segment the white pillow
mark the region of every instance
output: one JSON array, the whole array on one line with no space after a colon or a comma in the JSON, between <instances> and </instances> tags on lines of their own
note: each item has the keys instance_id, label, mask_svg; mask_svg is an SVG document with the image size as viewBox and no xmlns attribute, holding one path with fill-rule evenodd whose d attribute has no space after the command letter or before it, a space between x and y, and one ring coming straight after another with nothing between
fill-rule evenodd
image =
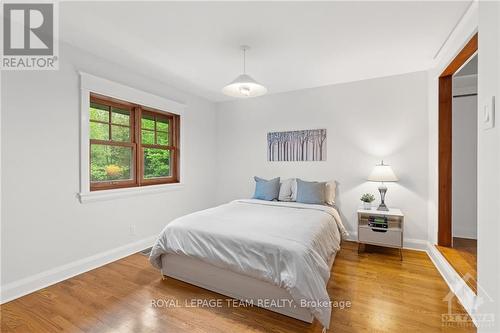
<instances>
[{"instance_id":1,"label":"white pillow","mask_svg":"<svg viewBox=\"0 0 500 333\"><path fill-rule=\"evenodd\" d=\"M326 182L325 191L325 201L327 204L332 206L335 205L336 186L336 182L333 180Z\"/></svg>"},{"instance_id":2,"label":"white pillow","mask_svg":"<svg viewBox=\"0 0 500 333\"><path fill-rule=\"evenodd\" d=\"M297 196L297 180L298 179L294 178L292 184L292 201L294 201L295 203Z\"/></svg>"},{"instance_id":3,"label":"white pillow","mask_svg":"<svg viewBox=\"0 0 500 333\"><path fill-rule=\"evenodd\" d=\"M297 189L297 182L295 178L291 178L289 179L283 180L280 186L279 194L278 199L280 201L296 201Z\"/></svg>"}]
</instances>

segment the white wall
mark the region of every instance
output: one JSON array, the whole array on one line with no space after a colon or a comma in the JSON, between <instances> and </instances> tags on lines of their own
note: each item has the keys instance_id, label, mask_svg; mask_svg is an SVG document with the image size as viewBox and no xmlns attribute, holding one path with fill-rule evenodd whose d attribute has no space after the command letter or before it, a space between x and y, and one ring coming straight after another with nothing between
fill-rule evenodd
<instances>
[{"instance_id":1,"label":"white wall","mask_svg":"<svg viewBox=\"0 0 500 333\"><path fill-rule=\"evenodd\" d=\"M60 71L14 71L2 73L2 125L1 130L2 142L2 222L1 235L2 289L13 282L75 262L158 234L167 222L178 216L213 205L215 124L214 104L176 90L162 82L158 82L64 44L60 44ZM77 69L186 104L184 141L182 154L185 158L184 188L176 191L117 199L110 201L81 204L76 195L79 190L79 77ZM136 235L130 235L130 225L136 225Z\"/></svg>"},{"instance_id":2,"label":"white wall","mask_svg":"<svg viewBox=\"0 0 500 333\"><path fill-rule=\"evenodd\" d=\"M438 221L438 104L438 79L443 71L454 58L463 48L473 35L477 32L478 22L478 2L474 2L455 29L435 60L434 67L428 71L428 145L429 143L428 151L429 153L428 162L428 228L429 241L432 245L437 243Z\"/></svg>"},{"instance_id":3,"label":"white wall","mask_svg":"<svg viewBox=\"0 0 500 333\"><path fill-rule=\"evenodd\" d=\"M500 220L499 216L500 198L500 125L499 117L500 101L500 2L481 2L479 9L479 48L478 87L479 94L478 143L478 275L479 295L486 302L478 308L480 313L492 313L496 315L494 328L480 328L478 332L500 332ZM483 130L482 117L482 109L485 104L490 103L493 95L496 99L496 123L493 129Z\"/></svg>"},{"instance_id":4,"label":"white wall","mask_svg":"<svg viewBox=\"0 0 500 333\"><path fill-rule=\"evenodd\" d=\"M438 225L438 113L439 100L438 97L438 79L443 71L474 35L477 31L478 25L478 13L479 3L473 1L467 12L458 24L442 48L436 56L433 67L428 72L428 147L429 156L428 161L428 237L429 242L428 252L451 289L457 296L469 313L474 314L474 304L476 300L475 294L468 288L464 288L463 279L452 267L439 251L433 245L437 243ZM481 61L481 55L478 60Z\"/></svg>"},{"instance_id":5,"label":"white wall","mask_svg":"<svg viewBox=\"0 0 500 333\"><path fill-rule=\"evenodd\" d=\"M386 200L389 206L401 208L407 217L405 240L427 240L428 146L427 137L427 77L425 72L415 73L323 87L273 95L246 100L220 103L217 107L217 181L224 186L217 187L217 201L221 203L237 198L252 197L254 187L253 176L270 177L297 177L308 180L324 180L335 179L339 182L337 203L348 229L352 231L356 230L356 210L360 203L359 199L362 193L371 192L378 197L377 184L364 181L374 166L382 159L391 164L401 181L390 184ZM267 162L266 134L270 131L327 128L327 162Z\"/></svg>"},{"instance_id":6,"label":"white wall","mask_svg":"<svg viewBox=\"0 0 500 333\"><path fill-rule=\"evenodd\" d=\"M453 237L457 237L477 239L477 96L464 96L453 98L452 111L452 171L453 175L452 180L452 217ZM453 84L455 85L457 78L454 78Z\"/></svg>"}]
</instances>

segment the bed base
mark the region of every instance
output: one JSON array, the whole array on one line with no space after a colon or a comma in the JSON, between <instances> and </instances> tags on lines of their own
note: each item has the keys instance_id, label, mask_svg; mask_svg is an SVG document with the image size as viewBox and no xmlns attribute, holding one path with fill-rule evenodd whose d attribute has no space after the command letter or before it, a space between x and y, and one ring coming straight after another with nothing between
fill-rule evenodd
<instances>
[{"instance_id":1,"label":"bed base","mask_svg":"<svg viewBox=\"0 0 500 333\"><path fill-rule=\"evenodd\" d=\"M308 309L297 306L289 305L293 299L287 290L264 281L253 278L208 264L200 260L183 255L173 254L167 254L162 256L162 267L166 268L161 271L163 281L169 277L239 300L251 302L255 305L277 313L303 321L308 323L312 323L313 317ZM335 257L334 253L329 262L330 269L332 267ZM259 303L259 299L272 300L266 304ZM276 307L272 304L280 304Z\"/></svg>"}]
</instances>

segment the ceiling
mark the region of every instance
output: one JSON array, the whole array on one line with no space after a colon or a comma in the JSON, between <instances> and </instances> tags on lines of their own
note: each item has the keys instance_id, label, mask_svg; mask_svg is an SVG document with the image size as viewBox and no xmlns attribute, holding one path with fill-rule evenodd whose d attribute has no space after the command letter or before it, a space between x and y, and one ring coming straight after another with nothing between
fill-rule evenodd
<instances>
[{"instance_id":1,"label":"ceiling","mask_svg":"<svg viewBox=\"0 0 500 333\"><path fill-rule=\"evenodd\" d=\"M241 44L252 46L247 53L247 73L268 87L269 94L423 70L431 67L434 56L469 6L470 1L454 2L415 2L395 1L391 2L119 2L61 2L60 7L60 37L65 41L112 61L178 88L214 101L232 99L221 94L221 88L242 72Z\"/></svg>"}]
</instances>

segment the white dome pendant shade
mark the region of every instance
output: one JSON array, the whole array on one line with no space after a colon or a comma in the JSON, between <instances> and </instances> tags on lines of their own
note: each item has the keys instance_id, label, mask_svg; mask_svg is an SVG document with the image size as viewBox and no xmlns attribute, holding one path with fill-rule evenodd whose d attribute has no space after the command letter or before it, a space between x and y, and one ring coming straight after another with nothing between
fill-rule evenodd
<instances>
[{"instance_id":1,"label":"white dome pendant shade","mask_svg":"<svg viewBox=\"0 0 500 333\"><path fill-rule=\"evenodd\" d=\"M234 80L223 88L222 91L224 94L233 97L244 98L255 97L263 95L267 93L267 88L256 81L253 78L246 74L246 51L250 48L247 46L240 46L243 51L243 74L240 75Z\"/></svg>"},{"instance_id":2,"label":"white dome pendant shade","mask_svg":"<svg viewBox=\"0 0 500 333\"><path fill-rule=\"evenodd\" d=\"M247 74L242 74L233 81L222 89L222 91L225 95L242 98L254 97L263 95L267 93L267 88L257 82Z\"/></svg>"}]
</instances>

